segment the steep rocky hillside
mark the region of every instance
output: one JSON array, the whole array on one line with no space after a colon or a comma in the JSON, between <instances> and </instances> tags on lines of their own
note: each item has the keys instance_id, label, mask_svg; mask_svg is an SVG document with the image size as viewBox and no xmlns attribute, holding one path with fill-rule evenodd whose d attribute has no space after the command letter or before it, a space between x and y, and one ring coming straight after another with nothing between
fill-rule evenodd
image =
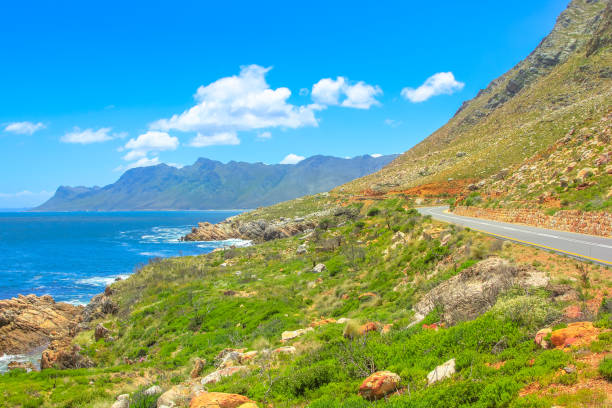
<instances>
[{"instance_id":1,"label":"steep rocky hillside","mask_svg":"<svg viewBox=\"0 0 612 408\"><path fill-rule=\"evenodd\" d=\"M610 49L610 5L608 1L574 0L559 17L553 30L528 57L507 73L493 81L473 99L465 103L448 123L380 171L340 187L339 191L351 193L408 190L416 186L435 184L439 193L482 179L520 162L546 148L586 121L596 121L607 114L612 102L612 53Z\"/></svg>"},{"instance_id":2,"label":"steep rocky hillside","mask_svg":"<svg viewBox=\"0 0 612 408\"><path fill-rule=\"evenodd\" d=\"M522 163L503 170L491 177L470 185L458 201L460 204L494 208L540 208L553 211L557 209L608 210L612 207L612 112L600 120L580 129L571 129L568 134L544 151L533 156Z\"/></svg>"}]
</instances>

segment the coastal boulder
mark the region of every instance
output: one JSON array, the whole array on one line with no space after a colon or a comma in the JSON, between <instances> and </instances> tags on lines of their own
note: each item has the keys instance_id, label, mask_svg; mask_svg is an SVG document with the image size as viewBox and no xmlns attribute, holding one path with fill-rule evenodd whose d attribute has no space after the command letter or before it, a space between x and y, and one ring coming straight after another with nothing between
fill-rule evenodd
<instances>
[{"instance_id":1,"label":"coastal boulder","mask_svg":"<svg viewBox=\"0 0 612 408\"><path fill-rule=\"evenodd\" d=\"M109 330L100 323L96 326L94 333L94 335L95 341L106 338L109 332Z\"/></svg>"},{"instance_id":2,"label":"coastal boulder","mask_svg":"<svg viewBox=\"0 0 612 408\"><path fill-rule=\"evenodd\" d=\"M24 370L28 372L33 371L37 370L36 369L32 362L24 362L10 361L7 366L8 370L14 370L19 369Z\"/></svg>"},{"instance_id":3,"label":"coastal boulder","mask_svg":"<svg viewBox=\"0 0 612 408\"><path fill-rule=\"evenodd\" d=\"M83 322L89 322L96 319L102 318L110 314L116 314L118 310L118 307L111 297L102 293L93 297L90 302L83 311Z\"/></svg>"},{"instance_id":4,"label":"coastal boulder","mask_svg":"<svg viewBox=\"0 0 612 408\"><path fill-rule=\"evenodd\" d=\"M53 368L62 369L68 369L89 368L94 366L93 362L88 357L81 354L79 345L71 344L71 341L68 337L60 340L55 340L51 342L47 349L43 351L41 359L41 369Z\"/></svg>"},{"instance_id":5,"label":"coastal boulder","mask_svg":"<svg viewBox=\"0 0 612 408\"><path fill-rule=\"evenodd\" d=\"M375 400L383 398L387 395L398 390L401 379L397 374L389 371L378 371L366 378L359 387L359 395L368 400Z\"/></svg>"},{"instance_id":6,"label":"coastal boulder","mask_svg":"<svg viewBox=\"0 0 612 408\"><path fill-rule=\"evenodd\" d=\"M234 394L215 392L204 392L192 399L189 408L238 408L245 404L255 404L255 402L244 396L238 394Z\"/></svg>"},{"instance_id":7,"label":"coastal boulder","mask_svg":"<svg viewBox=\"0 0 612 408\"><path fill-rule=\"evenodd\" d=\"M20 295L16 298L0 300L0 355L7 354L19 354L27 352L52 340L74 335L78 324L81 320L82 306L76 306L65 303L56 303L52 297L48 295L38 297L34 295L24 296Z\"/></svg>"}]
</instances>

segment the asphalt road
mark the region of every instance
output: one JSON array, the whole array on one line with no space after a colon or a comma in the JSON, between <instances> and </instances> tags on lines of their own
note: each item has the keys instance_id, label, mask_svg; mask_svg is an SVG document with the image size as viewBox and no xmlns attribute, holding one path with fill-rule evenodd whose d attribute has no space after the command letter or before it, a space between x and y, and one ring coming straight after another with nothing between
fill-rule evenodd
<instances>
[{"instance_id":1,"label":"asphalt road","mask_svg":"<svg viewBox=\"0 0 612 408\"><path fill-rule=\"evenodd\" d=\"M612 266L612 239L595 236L548 229L540 228L517 224L499 222L485 219L461 216L445 212L449 207L424 207L416 209L423 215L431 215L434 219L467 227L485 233L524 244L539 247L566 255Z\"/></svg>"}]
</instances>

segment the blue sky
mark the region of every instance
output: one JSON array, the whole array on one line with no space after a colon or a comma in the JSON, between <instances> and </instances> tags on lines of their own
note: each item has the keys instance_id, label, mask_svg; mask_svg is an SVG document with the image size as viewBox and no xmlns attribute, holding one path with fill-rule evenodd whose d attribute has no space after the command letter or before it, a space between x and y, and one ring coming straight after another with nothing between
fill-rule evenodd
<instances>
[{"instance_id":1,"label":"blue sky","mask_svg":"<svg viewBox=\"0 0 612 408\"><path fill-rule=\"evenodd\" d=\"M290 162L316 154L347 156L404 152L446 122L463 102L530 53L553 26L557 15L566 7L568 0L515 1L510 5L496 1L464 2L450 1L428 2L310 1L297 6L289 2L245 2L159 1L51 2L26 1L4 2L0 8L0 49L4 58L0 68L0 208L33 206L45 200L60 185L103 185L113 182L129 167L162 162L178 165L192 164L198 157L268 163Z\"/></svg>"}]
</instances>

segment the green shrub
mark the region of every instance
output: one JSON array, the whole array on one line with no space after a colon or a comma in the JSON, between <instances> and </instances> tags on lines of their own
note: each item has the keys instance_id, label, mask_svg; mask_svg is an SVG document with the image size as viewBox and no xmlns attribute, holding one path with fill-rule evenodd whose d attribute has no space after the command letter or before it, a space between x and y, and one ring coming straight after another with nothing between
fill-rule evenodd
<instances>
[{"instance_id":1,"label":"green shrub","mask_svg":"<svg viewBox=\"0 0 612 408\"><path fill-rule=\"evenodd\" d=\"M144 389L134 393L130 396L129 403L129 408L156 408L157 404L157 400L161 394L156 394L148 395L144 393Z\"/></svg>"},{"instance_id":2,"label":"green shrub","mask_svg":"<svg viewBox=\"0 0 612 408\"><path fill-rule=\"evenodd\" d=\"M379 209L375 207L368 210L367 215L368 217L372 217L376 216L380 214L380 209Z\"/></svg>"},{"instance_id":3,"label":"green shrub","mask_svg":"<svg viewBox=\"0 0 612 408\"><path fill-rule=\"evenodd\" d=\"M551 323L561 317L561 313L553 307L547 300L536 296L524 295L515 297L499 299L493 308L492 313L502 320L510 320L530 330L535 330Z\"/></svg>"},{"instance_id":4,"label":"green shrub","mask_svg":"<svg viewBox=\"0 0 612 408\"><path fill-rule=\"evenodd\" d=\"M600 362L599 367L599 372L607 381L612 382L612 358L610 357L606 357Z\"/></svg>"}]
</instances>

